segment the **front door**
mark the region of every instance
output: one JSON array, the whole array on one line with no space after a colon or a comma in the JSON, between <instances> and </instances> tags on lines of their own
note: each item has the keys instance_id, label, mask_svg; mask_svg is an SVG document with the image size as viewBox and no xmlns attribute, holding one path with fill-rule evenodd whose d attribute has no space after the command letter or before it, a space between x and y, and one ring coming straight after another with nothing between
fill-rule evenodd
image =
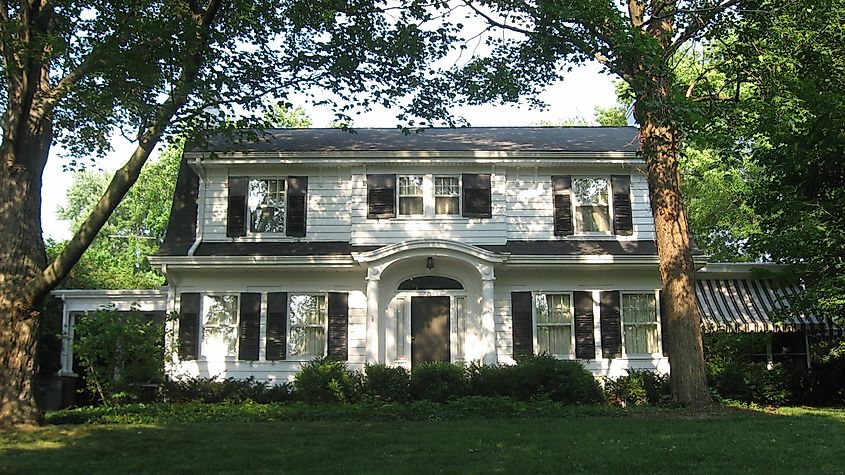
<instances>
[{"instance_id":1,"label":"front door","mask_svg":"<svg viewBox=\"0 0 845 475\"><path fill-rule=\"evenodd\" d=\"M437 297L411 297L411 357L412 366L419 362L436 361L450 362L450 326L449 322L450 308L450 299L447 295Z\"/></svg>"}]
</instances>

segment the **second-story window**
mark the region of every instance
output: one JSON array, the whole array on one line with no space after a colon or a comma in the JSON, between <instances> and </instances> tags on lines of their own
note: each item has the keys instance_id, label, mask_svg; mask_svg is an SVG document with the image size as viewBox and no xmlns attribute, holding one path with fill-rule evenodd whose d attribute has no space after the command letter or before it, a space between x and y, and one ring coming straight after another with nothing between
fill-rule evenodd
<instances>
[{"instance_id":1,"label":"second-story window","mask_svg":"<svg viewBox=\"0 0 845 475\"><path fill-rule=\"evenodd\" d=\"M609 198L609 180L605 178L589 177L572 178L572 185L575 214L575 228L577 233L590 233L611 234L611 229Z\"/></svg>"},{"instance_id":2,"label":"second-story window","mask_svg":"<svg viewBox=\"0 0 845 475\"><path fill-rule=\"evenodd\" d=\"M249 230L253 233L285 233L286 197L286 179L250 179L248 193Z\"/></svg>"},{"instance_id":3,"label":"second-story window","mask_svg":"<svg viewBox=\"0 0 845 475\"><path fill-rule=\"evenodd\" d=\"M458 177L444 176L434 176L435 200L435 214L440 215L460 215L460 181Z\"/></svg>"},{"instance_id":4,"label":"second-story window","mask_svg":"<svg viewBox=\"0 0 845 475\"><path fill-rule=\"evenodd\" d=\"M398 195L399 205L399 215L424 215L424 209L423 176L399 176L399 183Z\"/></svg>"}]
</instances>

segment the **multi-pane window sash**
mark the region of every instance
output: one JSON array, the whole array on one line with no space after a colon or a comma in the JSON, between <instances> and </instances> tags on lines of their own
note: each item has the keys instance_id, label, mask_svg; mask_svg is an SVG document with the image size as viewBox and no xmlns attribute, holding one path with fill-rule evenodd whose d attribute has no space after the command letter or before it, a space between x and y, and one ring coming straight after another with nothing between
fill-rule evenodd
<instances>
[{"instance_id":1,"label":"multi-pane window sash","mask_svg":"<svg viewBox=\"0 0 845 475\"><path fill-rule=\"evenodd\" d=\"M423 176L399 176L399 183L398 191L399 201L399 215L420 215L424 214L423 187Z\"/></svg>"},{"instance_id":2,"label":"multi-pane window sash","mask_svg":"<svg viewBox=\"0 0 845 475\"><path fill-rule=\"evenodd\" d=\"M285 233L286 195L286 180L282 178L277 179L250 179L249 183L247 204L248 208L250 232L255 233Z\"/></svg>"},{"instance_id":3,"label":"multi-pane window sash","mask_svg":"<svg viewBox=\"0 0 845 475\"><path fill-rule=\"evenodd\" d=\"M289 302L290 328L289 333L290 337L289 352L290 357L301 357L324 356L326 351L327 308L325 295L291 294Z\"/></svg>"},{"instance_id":4,"label":"multi-pane window sash","mask_svg":"<svg viewBox=\"0 0 845 475\"><path fill-rule=\"evenodd\" d=\"M575 228L577 233L592 233L611 234L611 229L609 198L609 180L605 178L582 178L572 178L572 192L575 211Z\"/></svg>"},{"instance_id":5,"label":"multi-pane window sash","mask_svg":"<svg viewBox=\"0 0 845 475\"><path fill-rule=\"evenodd\" d=\"M210 359L237 356L238 326L238 295L204 295L202 307L202 356Z\"/></svg>"},{"instance_id":6,"label":"multi-pane window sash","mask_svg":"<svg viewBox=\"0 0 845 475\"><path fill-rule=\"evenodd\" d=\"M548 294L540 293L535 295L535 317L537 352L553 355L562 355L567 356L573 354L572 337L572 310L570 294Z\"/></svg>"},{"instance_id":7,"label":"multi-pane window sash","mask_svg":"<svg viewBox=\"0 0 845 475\"><path fill-rule=\"evenodd\" d=\"M460 191L461 189L459 177L441 176L434 177L435 183L435 214L442 215L456 215L460 214Z\"/></svg>"},{"instance_id":8,"label":"multi-pane window sash","mask_svg":"<svg viewBox=\"0 0 845 475\"><path fill-rule=\"evenodd\" d=\"M622 320L624 332L624 346L626 355L658 353L658 329L656 299L654 293L622 293L621 300Z\"/></svg>"}]
</instances>

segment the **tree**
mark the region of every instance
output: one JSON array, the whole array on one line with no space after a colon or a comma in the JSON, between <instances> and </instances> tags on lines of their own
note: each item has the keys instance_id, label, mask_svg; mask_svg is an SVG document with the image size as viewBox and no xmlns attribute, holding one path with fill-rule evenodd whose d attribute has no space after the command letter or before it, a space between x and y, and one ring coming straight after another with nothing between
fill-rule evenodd
<instances>
[{"instance_id":1,"label":"tree","mask_svg":"<svg viewBox=\"0 0 845 475\"><path fill-rule=\"evenodd\" d=\"M163 242L169 220L172 197L184 146L184 140L178 139L166 146L158 158L145 166L137 182L126 195L87 250L60 285L65 288L102 289L155 288L164 284L164 276L148 264L147 257L156 253ZM67 204L59 209L58 217L71 221L71 227L76 230L87 217L108 185L110 174L86 169L75 172L67 196ZM312 120L301 106L294 107L283 103L275 103L265 108L263 116L267 128L296 128L311 126ZM48 241L47 246L48 259L55 257L67 243Z\"/></svg>"},{"instance_id":2,"label":"tree","mask_svg":"<svg viewBox=\"0 0 845 475\"><path fill-rule=\"evenodd\" d=\"M736 147L727 153L748 156L756 169L750 180L748 201L759 217L759 231L751 236L749 246L754 251L786 266L786 274L800 279L805 288L802 304L839 321L845 322L845 220L842 211L845 207L845 162L842 157L845 146L845 2L841 0L826 2L799 0L787 3L759 0L748 3L749 12L738 26L733 41L725 43L719 69L727 76L739 77L752 91L727 113Z\"/></svg>"},{"instance_id":3,"label":"tree","mask_svg":"<svg viewBox=\"0 0 845 475\"><path fill-rule=\"evenodd\" d=\"M164 283L164 277L149 265L147 257L157 252L164 239L184 141L179 141L168 146L160 155L158 159L147 164L143 169L136 185L131 188L83 255L61 284L64 288L110 289L139 288L156 288ZM58 217L71 221L72 228L76 230L89 215L108 185L109 173L81 170L74 173L65 206L59 209ZM54 257L65 246L64 242L48 242L48 256Z\"/></svg>"},{"instance_id":4,"label":"tree","mask_svg":"<svg viewBox=\"0 0 845 475\"><path fill-rule=\"evenodd\" d=\"M689 113L701 99L694 94L700 88L682 89L677 87L674 68L679 52L694 40L701 40L707 35L719 35L735 15L734 8L741 0L691 0L687 1L637 0L616 1L574 0L566 2L516 2L492 0L478 1L464 0L464 4L495 33L488 36L489 54L479 54L448 76L449 87L442 87L452 96L469 103L492 100L512 101L522 97L535 97L544 86L566 74L571 63L595 60L626 83L634 100L634 116L639 126L654 218L664 302L665 339L672 369L671 388L676 401L693 407L711 404L706 382L700 327L700 318L693 287L693 265L688 222L681 193L679 174L679 154Z\"/></svg>"},{"instance_id":5,"label":"tree","mask_svg":"<svg viewBox=\"0 0 845 475\"><path fill-rule=\"evenodd\" d=\"M342 111L411 95L427 52L436 57L446 50L422 47L432 38L440 39L445 30L421 28L416 21L402 21L404 14L387 15L370 1L234 0L167 0L106 2L38 0L0 3L0 93L4 106L0 152L0 235L5 243L0 258L0 426L39 419L31 393L35 338L42 299L70 272L133 184L154 147L176 128L208 129L221 121L221 113L239 103L252 110L266 96L283 99L290 93L316 87L337 93L336 99L319 99L323 102L347 101ZM104 193L67 245L48 264L40 224L41 178L53 144L58 142L75 159L102 154L115 131L136 140L137 148L114 175Z\"/></svg>"}]
</instances>

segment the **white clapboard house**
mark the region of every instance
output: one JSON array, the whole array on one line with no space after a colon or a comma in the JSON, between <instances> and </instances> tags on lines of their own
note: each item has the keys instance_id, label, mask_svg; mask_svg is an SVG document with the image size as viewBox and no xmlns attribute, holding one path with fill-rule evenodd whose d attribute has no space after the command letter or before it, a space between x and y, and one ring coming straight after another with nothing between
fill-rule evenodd
<instances>
[{"instance_id":1,"label":"white clapboard house","mask_svg":"<svg viewBox=\"0 0 845 475\"><path fill-rule=\"evenodd\" d=\"M251 140L235 141L212 138L204 145L187 146L180 171L166 243L151 261L168 279L163 291L131 295L62 291L55 293L65 300L66 341L62 372L72 374L72 323L74 313L93 309L98 303L141 302L142 310L180 314L172 329L180 341L168 374L287 380L307 360L326 355L346 361L353 370L371 362L409 367L424 361L511 363L521 355L547 353L563 359L576 359L597 376L619 376L634 368L669 372L662 342L658 256L637 129L632 127L518 127L431 129L409 134L397 129L298 129L268 130ZM697 291L707 330L805 332L829 331L830 323L809 315L792 315L790 323L774 323L769 314L786 304L788 293L767 281L752 278L748 266L725 266L700 274ZM696 263L703 268L707 258L697 252Z\"/></svg>"}]
</instances>

